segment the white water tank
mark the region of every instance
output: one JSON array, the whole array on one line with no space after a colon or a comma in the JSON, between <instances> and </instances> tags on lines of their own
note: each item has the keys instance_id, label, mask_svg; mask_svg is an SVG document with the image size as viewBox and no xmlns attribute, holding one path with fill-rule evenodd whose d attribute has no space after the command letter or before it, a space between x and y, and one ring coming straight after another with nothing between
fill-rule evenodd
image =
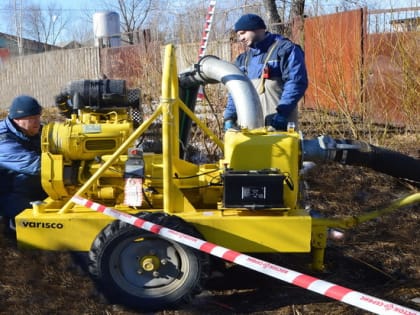
<instances>
[{"instance_id":1,"label":"white water tank","mask_svg":"<svg viewBox=\"0 0 420 315\"><path fill-rule=\"evenodd\" d=\"M121 37L120 28L119 13L112 11L102 11L94 13L93 18L94 41L96 47L116 47L120 46L120 41Z\"/></svg>"}]
</instances>

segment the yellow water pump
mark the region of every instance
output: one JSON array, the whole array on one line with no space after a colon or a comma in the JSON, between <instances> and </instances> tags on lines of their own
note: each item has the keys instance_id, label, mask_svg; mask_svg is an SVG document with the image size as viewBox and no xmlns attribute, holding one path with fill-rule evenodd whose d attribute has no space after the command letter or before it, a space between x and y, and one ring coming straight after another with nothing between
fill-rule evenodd
<instances>
[{"instance_id":1,"label":"yellow water pump","mask_svg":"<svg viewBox=\"0 0 420 315\"><path fill-rule=\"evenodd\" d=\"M336 140L324 135L307 141L298 130L277 131L264 124L257 93L251 82L235 65L212 56L205 56L191 68L181 73L177 72L174 47L168 44L165 53L160 104L149 118L142 120L138 90L128 90L123 80L83 80L70 82L56 98L56 103L63 115L64 121L47 123L42 132L42 184L49 197L45 200L33 201L33 207L16 216L17 238L20 247L50 250L69 250L86 254L90 273L110 301L145 310L161 309L188 301L199 292L215 263L207 254L73 203L71 198L76 195L152 222L239 252L250 253L307 253L312 255L312 268L323 271L328 229L333 228L345 229L388 212L420 201L420 193L401 199L384 209L356 217L334 218L313 218L301 202L302 175L306 161L318 163L329 161L368 166L392 175L418 181L420 176L411 171L419 168L419 160L358 141ZM225 131L223 142L193 113L200 84L223 82L237 105L239 128ZM219 147L224 156L215 163L194 164L185 157L192 121ZM393 168L396 156L405 167ZM161 129L158 139L150 130Z\"/></svg>"}]
</instances>

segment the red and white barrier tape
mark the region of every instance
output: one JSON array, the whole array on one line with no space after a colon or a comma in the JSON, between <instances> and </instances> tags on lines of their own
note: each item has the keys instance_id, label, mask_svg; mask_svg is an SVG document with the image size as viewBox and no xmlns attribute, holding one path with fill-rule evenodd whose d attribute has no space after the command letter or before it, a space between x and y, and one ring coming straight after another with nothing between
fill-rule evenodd
<instances>
[{"instance_id":1,"label":"red and white barrier tape","mask_svg":"<svg viewBox=\"0 0 420 315\"><path fill-rule=\"evenodd\" d=\"M342 302L377 314L396 315L420 315L418 311L390 302L344 287L325 281L252 257L185 234L153 223L88 200L79 196L72 197L73 202L135 226L207 253L245 267L284 281Z\"/></svg>"}]
</instances>

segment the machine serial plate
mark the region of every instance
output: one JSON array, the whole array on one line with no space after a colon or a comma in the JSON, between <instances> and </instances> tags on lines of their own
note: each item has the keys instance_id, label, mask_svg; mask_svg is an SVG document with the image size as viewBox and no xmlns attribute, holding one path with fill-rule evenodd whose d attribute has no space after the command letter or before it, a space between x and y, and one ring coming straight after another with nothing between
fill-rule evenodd
<instances>
[{"instance_id":1,"label":"machine serial plate","mask_svg":"<svg viewBox=\"0 0 420 315\"><path fill-rule=\"evenodd\" d=\"M102 130L101 125L97 124L87 124L82 126L83 133L100 133Z\"/></svg>"}]
</instances>

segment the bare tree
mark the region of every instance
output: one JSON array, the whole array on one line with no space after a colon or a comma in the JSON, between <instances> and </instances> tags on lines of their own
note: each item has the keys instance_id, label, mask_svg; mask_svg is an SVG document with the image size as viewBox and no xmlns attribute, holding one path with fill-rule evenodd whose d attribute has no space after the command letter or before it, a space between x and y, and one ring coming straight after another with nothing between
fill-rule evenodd
<instances>
[{"instance_id":1,"label":"bare tree","mask_svg":"<svg viewBox=\"0 0 420 315\"><path fill-rule=\"evenodd\" d=\"M10 38L11 41L15 40L17 48L19 55L23 55L23 39L24 35L23 32L23 23L24 19L23 14L24 10L23 3L24 0L9 0L7 4L5 4L1 7L0 7L3 17L0 21L4 24L7 23L8 30L10 34L15 35L15 38Z\"/></svg>"},{"instance_id":2,"label":"bare tree","mask_svg":"<svg viewBox=\"0 0 420 315\"><path fill-rule=\"evenodd\" d=\"M294 40L303 45L303 41L304 25L303 21L305 8L305 0L292 0L290 14L289 32L289 36L292 36Z\"/></svg>"},{"instance_id":3,"label":"bare tree","mask_svg":"<svg viewBox=\"0 0 420 315\"><path fill-rule=\"evenodd\" d=\"M71 33L69 33L69 38L74 41L83 44L92 44L92 46L94 41L92 33L93 34L91 27L91 24L84 21L79 21L79 23L73 23Z\"/></svg>"},{"instance_id":4,"label":"bare tree","mask_svg":"<svg viewBox=\"0 0 420 315\"><path fill-rule=\"evenodd\" d=\"M8 23L11 34L15 35L18 50L20 55L24 54L25 39L31 39L41 43L54 45L58 39L66 25L68 20L64 15L62 10L53 3L49 4L46 10L37 5L34 5L25 0L9 0L8 4L5 4L1 10L8 13L4 15L3 23Z\"/></svg>"},{"instance_id":5,"label":"bare tree","mask_svg":"<svg viewBox=\"0 0 420 315\"><path fill-rule=\"evenodd\" d=\"M271 31L276 33L283 34L285 30L284 27L283 21L281 20L275 0L264 0L263 2L265 10L266 10L268 18L268 24L270 25L270 29Z\"/></svg>"},{"instance_id":6,"label":"bare tree","mask_svg":"<svg viewBox=\"0 0 420 315\"><path fill-rule=\"evenodd\" d=\"M146 19L151 8L152 0L118 0L119 11L121 15L122 25L123 30L127 35L128 41L131 45L135 43L135 35L140 36L139 32L141 27Z\"/></svg>"},{"instance_id":7,"label":"bare tree","mask_svg":"<svg viewBox=\"0 0 420 315\"><path fill-rule=\"evenodd\" d=\"M305 5L305 0L292 0L290 14L291 19L292 19L296 17L303 17L304 13Z\"/></svg>"},{"instance_id":8,"label":"bare tree","mask_svg":"<svg viewBox=\"0 0 420 315\"><path fill-rule=\"evenodd\" d=\"M263 0L264 7L268 17L268 22L270 26L271 31L282 34L289 34L291 24L296 17L303 17L304 13L305 5L305 0L293 0L289 1L285 0L281 1L271 0ZM290 6L290 12L287 16L286 9ZM283 21L281 17L280 18L279 12L283 12Z\"/></svg>"},{"instance_id":9,"label":"bare tree","mask_svg":"<svg viewBox=\"0 0 420 315\"><path fill-rule=\"evenodd\" d=\"M25 32L29 38L32 38L42 43L47 44L55 45L59 37L69 20L64 15L62 9L58 7L54 2L48 5L47 9L43 10L39 5L31 5L25 9L25 20L24 24Z\"/></svg>"}]
</instances>

